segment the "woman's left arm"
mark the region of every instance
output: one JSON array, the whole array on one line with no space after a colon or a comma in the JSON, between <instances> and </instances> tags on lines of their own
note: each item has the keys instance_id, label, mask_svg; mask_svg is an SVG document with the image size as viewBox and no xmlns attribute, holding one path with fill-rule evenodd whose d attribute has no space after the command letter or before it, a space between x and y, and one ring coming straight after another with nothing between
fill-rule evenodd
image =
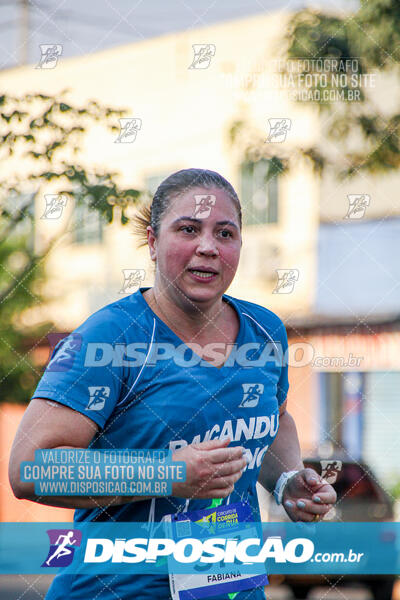
<instances>
[{"instance_id":1,"label":"woman's left arm","mask_svg":"<svg viewBox=\"0 0 400 600\"><path fill-rule=\"evenodd\" d=\"M331 508L336 499L336 491L328 484L312 469L304 467L301 457L300 446L295 423L292 417L286 410L286 401L280 406L280 422L277 436L265 456L260 470L259 481L265 489L272 493L278 480L282 473L293 471L299 471L289 479L284 489L282 503L290 518L294 521L313 521L317 515L323 517Z\"/></svg>"}]
</instances>

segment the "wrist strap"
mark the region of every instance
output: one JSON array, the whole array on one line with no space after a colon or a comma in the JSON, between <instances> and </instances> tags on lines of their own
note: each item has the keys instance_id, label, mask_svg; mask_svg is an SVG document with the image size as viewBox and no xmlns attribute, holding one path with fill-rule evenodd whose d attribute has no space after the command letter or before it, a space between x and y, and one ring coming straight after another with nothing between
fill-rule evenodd
<instances>
[{"instance_id":1,"label":"wrist strap","mask_svg":"<svg viewBox=\"0 0 400 600\"><path fill-rule=\"evenodd\" d=\"M283 472L278 479L275 486L273 493L276 502L279 506L282 502L282 499L284 490L289 480L300 471L297 470L287 472Z\"/></svg>"}]
</instances>

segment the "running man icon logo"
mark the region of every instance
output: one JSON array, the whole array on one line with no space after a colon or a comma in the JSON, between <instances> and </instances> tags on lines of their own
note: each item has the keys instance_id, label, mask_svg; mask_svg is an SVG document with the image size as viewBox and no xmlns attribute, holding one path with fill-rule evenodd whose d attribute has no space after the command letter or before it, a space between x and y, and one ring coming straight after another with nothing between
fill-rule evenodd
<instances>
[{"instance_id":1,"label":"running man icon logo","mask_svg":"<svg viewBox=\"0 0 400 600\"><path fill-rule=\"evenodd\" d=\"M63 50L63 46L59 44L40 44L41 57L39 62L35 68L40 69L52 69L56 67L58 59L61 55Z\"/></svg>"},{"instance_id":2,"label":"running man icon logo","mask_svg":"<svg viewBox=\"0 0 400 600\"><path fill-rule=\"evenodd\" d=\"M260 383L246 383L242 385L244 393L243 398L238 407L243 407L247 408L256 407L258 404L260 397L264 391L264 385Z\"/></svg>"},{"instance_id":3,"label":"running man icon logo","mask_svg":"<svg viewBox=\"0 0 400 600\"><path fill-rule=\"evenodd\" d=\"M214 44L193 44L192 46L194 54L193 60L188 69L207 69L209 66L212 58L215 54L216 48Z\"/></svg>"},{"instance_id":4,"label":"running man icon logo","mask_svg":"<svg viewBox=\"0 0 400 600\"><path fill-rule=\"evenodd\" d=\"M142 120L139 118L119 118L120 132L117 138L114 143L133 143L136 139L138 131L142 128Z\"/></svg>"},{"instance_id":5,"label":"running man icon logo","mask_svg":"<svg viewBox=\"0 0 400 600\"><path fill-rule=\"evenodd\" d=\"M57 343L51 355L51 359L47 366L47 370L53 372L61 372L66 371L72 368L76 354L81 350L82 342L82 338L80 334L75 333L65 336L65 334L48 334L47 337L51 346L53 344L52 339L57 340ZM61 335L64 336L61 340L56 338Z\"/></svg>"},{"instance_id":6,"label":"running man icon logo","mask_svg":"<svg viewBox=\"0 0 400 600\"><path fill-rule=\"evenodd\" d=\"M321 476L327 483L332 484L336 482L338 474L342 468L342 462L339 460L321 460Z\"/></svg>"},{"instance_id":7,"label":"running man icon logo","mask_svg":"<svg viewBox=\"0 0 400 600\"><path fill-rule=\"evenodd\" d=\"M291 129L291 119L287 118L272 118L268 119L269 127L269 134L266 141L269 143L281 143L285 141L287 136L288 131Z\"/></svg>"},{"instance_id":8,"label":"running man icon logo","mask_svg":"<svg viewBox=\"0 0 400 600\"><path fill-rule=\"evenodd\" d=\"M60 218L67 203L67 196L60 194L46 194L44 195L46 206L41 219L58 219Z\"/></svg>"},{"instance_id":9,"label":"running man icon logo","mask_svg":"<svg viewBox=\"0 0 400 600\"><path fill-rule=\"evenodd\" d=\"M195 202L195 209L193 214L193 218L197 218L202 219L207 218L210 214L212 206L214 206L216 202L216 196L212 194L194 194Z\"/></svg>"},{"instance_id":10,"label":"running man icon logo","mask_svg":"<svg viewBox=\"0 0 400 600\"><path fill-rule=\"evenodd\" d=\"M121 294L130 294L134 293L139 289L141 282L145 279L146 273L144 269L122 269L124 279L121 290L118 292Z\"/></svg>"},{"instance_id":11,"label":"running man icon logo","mask_svg":"<svg viewBox=\"0 0 400 600\"><path fill-rule=\"evenodd\" d=\"M272 292L272 293L287 294L291 293L293 291L295 284L299 278L299 269L276 269L278 280L276 286Z\"/></svg>"},{"instance_id":12,"label":"running man icon logo","mask_svg":"<svg viewBox=\"0 0 400 600\"><path fill-rule=\"evenodd\" d=\"M107 386L89 386L88 391L89 389L90 398L86 410L96 410L94 411L102 410L104 406L106 401L110 395L110 388Z\"/></svg>"},{"instance_id":13,"label":"running man icon logo","mask_svg":"<svg viewBox=\"0 0 400 600\"><path fill-rule=\"evenodd\" d=\"M50 545L49 551L47 556L41 567L65 567L71 564L74 556L75 547L76 548L80 546L82 539L82 533L80 530L70 529L52 529L46 531L49 537Z\"/></svg>"},{"instance_id":14,"label":"running man icon logo","mask_svg":"<svg viewBox=\"0 0 400 600\"><path fill-rule=\"evenodd\" d=\"M349 194L347 196L349 203L348 211L344 218L347 219L360 219L364 217L367 208L370 204L370 195L366 194Z\"/></svg>"}]
</instances>

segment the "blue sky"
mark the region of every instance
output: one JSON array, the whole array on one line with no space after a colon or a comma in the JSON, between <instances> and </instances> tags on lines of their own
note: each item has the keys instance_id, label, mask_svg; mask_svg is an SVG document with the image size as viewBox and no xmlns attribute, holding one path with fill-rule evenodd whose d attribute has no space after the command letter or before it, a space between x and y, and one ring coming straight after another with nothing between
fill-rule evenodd
<instances>
[{"instance_id":1,"label":"blue sky","mask_svg":"<svg viewBox=\"0 0 400 600\"><path fill-rule=\"evenodd\" d=\"M175 31L183 31L227 20L283 9L295 10L311 3L299 0L102 0L26 0L28 8L25 12L28 18L24 26L22 0L0 0L0 45L1 51L0 70L16 66L19 61L34 63L40 58L39 44L63 44L63 56L76 56L169 33ZM353 0L320 0L312 6L323 6L342 11L358 4Z\"/></svg>"}]
</instances>

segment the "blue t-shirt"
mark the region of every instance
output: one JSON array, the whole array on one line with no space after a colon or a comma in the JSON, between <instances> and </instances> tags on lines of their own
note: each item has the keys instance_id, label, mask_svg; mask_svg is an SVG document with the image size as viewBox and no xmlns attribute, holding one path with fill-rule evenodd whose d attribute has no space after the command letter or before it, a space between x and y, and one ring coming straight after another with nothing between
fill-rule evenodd
<instances>
[{"instance_id":1,"label":"blue t-shirt","mask_svg":"<svg viewBox=\"0 0 400 600\"><path fill-rule=\"evenodd\" d=\"M283 323L274 313L258 305L224 295L223 299L236 310L240 323L238 336L225 364L218 368L203 360L178 337L149 307L142 294L143 289L99 310L56 346L50 361L33 397L50 399L77 410L97 423L99 430L89 447L95 449L155 448L175 450L185 445L230 436L231 446L240 445L246 449L250 462L229 497L222 500L222 504L246 501L251 505L255 520L260 519L256 490L256 484L263 457L275 438L279 425L279 407L285 400L289 386L287 365L284 357L287 350L287 337ZM96 600L109 600L131 598L169 598L169 585L166 576L110 576L90 577L65 575L61 574L55 578L46 598L52 600L96 597ZM160 521L165 514L209 508L213 500L159 497L107 508L79 509L75 511L75 521L121 521L148 522L151 536L153 522ZM236 599L258 600L264 598L262 589L237 593Z\"/></svg>"}]
</instances>

